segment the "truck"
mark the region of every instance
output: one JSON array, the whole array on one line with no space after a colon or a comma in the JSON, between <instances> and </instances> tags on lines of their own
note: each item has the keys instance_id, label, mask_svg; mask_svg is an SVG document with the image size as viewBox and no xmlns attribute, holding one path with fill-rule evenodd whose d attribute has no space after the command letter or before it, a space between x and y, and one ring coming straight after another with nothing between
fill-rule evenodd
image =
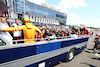
<instances>
[{"instance_id":1,"label":"truck","mask_svg":"<svg viewBox=\"0 0 100 67\"><path fill-rule=\"evenodd\" d=\"M1 35L0 36L0 67L49 67L57 63L59 63L59 61L62 61L66 59L66 61L70 61L74 58L76 54L78 54L83 50L85 49L83 48L86 48L88 40L89 37L80 37L76 38L62 37L58 39L54 40L47 40L45 39L44 41L40 41L32 43L17 43L17 40L15 40L16 42L16 44L13 44L13 45Z\"/></svg>"}]
</instances>

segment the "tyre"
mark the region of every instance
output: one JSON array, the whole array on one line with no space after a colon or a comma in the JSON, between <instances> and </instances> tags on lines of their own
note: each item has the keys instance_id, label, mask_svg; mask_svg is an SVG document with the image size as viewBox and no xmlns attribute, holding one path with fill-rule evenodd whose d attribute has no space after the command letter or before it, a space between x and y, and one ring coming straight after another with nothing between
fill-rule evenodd
<instances>
[{"instance_id":1,"label":"tyre","mask_svg":"<svg viewBox=\"0 0 100 67\"><path fill-rule=\"evenodd\" d=\"M75 49L71 49L68 53L66 58L66 62L67 60L68 62L72 60L74 57L76 53L76 50Z\"/></svg>"}]
</instances>

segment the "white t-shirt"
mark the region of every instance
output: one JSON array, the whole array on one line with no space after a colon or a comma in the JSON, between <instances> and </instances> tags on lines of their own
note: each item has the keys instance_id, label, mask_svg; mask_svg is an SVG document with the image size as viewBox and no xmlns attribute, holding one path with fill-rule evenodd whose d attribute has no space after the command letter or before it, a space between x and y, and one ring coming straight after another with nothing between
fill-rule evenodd
<instances>
[{"instance_id":1,"label":"white t-shirt","mask_svg":"<svg viewBox=\"0 0 100 67\"><path fill-rule=\"evenodd\" d=\"M13 34L14 37L18 37L22 36L22 31L14 31ZM16 27L21 26L20 22L18 25L15 23L13 23L12 26Z\"/></svg>"},{"instance_id":2,"label":"white t-shirt","mask_svg":"<svg viewBox=\"0 0 100 67\"><path fill-rule=\"evenodd\" d=\"M9 32L1 31L0 33L3 37L9 41L11 41L13 39ZM4 24L2 24L1 28L9 28L9 26Z\"/></svg>"},{"instance_id":3,"label":"white t-shirt","mask_svg":"<svg viewBox=\"0 0 100 67\"><path fill-rule=\"evenodd\" d=\"M77 38L79 37L75 34L73 34L72 36L73 38Z\"/></svg>"}]
</instances>

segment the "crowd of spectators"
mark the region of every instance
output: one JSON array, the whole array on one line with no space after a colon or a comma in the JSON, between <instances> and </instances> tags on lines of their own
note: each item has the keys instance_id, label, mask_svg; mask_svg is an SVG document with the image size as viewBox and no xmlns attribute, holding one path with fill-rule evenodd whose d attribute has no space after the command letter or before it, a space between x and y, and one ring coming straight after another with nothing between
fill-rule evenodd
<instances>
[{"instance_id":1,"label":"crowd of spectators","mask_svg":"<svg viewBox=\"0 0 100 67\"><path fill-rule=\"evenodd\" d=\"M42 31L43 35L43 38L46 38L50 40L53 40L65 38L73 38L84 37L89 36L90 32L89 34L89 31L85 28L80 27L79 29L75 28L74 26L70 28L61 28L54 26L53 27L42 25L44 26L36 26ZM41 34L38 34L38 31L36 37L37 38L41 38L39 35Z\"/></svg>"}]
</instances>

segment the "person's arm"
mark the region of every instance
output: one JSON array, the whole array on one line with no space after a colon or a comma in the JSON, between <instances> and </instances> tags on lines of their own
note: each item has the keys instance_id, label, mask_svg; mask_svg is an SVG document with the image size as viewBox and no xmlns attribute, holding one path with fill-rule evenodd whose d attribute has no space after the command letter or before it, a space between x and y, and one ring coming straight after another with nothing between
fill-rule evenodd
<instances>
[{"instance_id":1,"label":"person's arm","mask_svg":"<svg viewBox=\"0 0 100 67\"><path fill-rule=\"evenodd\" d=\"M95 41L94 40L95 44L99 44Z\"/></svg>"},{"instance_id":2,"label":"person's arm","mask_svg":"<svg viewBox=\"0 0 100 67\"><path fill-rule=\"evenodd\" d=\"M57 38L53 36L49 36L46 38L55 39Z\"/></svg>"},{"instance_id":3,"label":"person's arm","mask_svg":"<svg viewBox=\"0 0 100 67\"><path fill-rule=\"evenodd\" d=\"M47 38L53 39L55 37L51 36L47 36Z\"/></svg>"},{"instance_id":4,"label":"person's arm","mask_svg":"<svg viewBox=\"0 0 100 67\"><path fill-rule=\"evenodd\" d=\"M42 37L42 32L36 27L35 26L35 30L39 32L39 34L40 32Z\"/></svg>"},{"instance_id":5,"label":"person's arm","mask_svg":"<svg viewBox=\"0 0 100 67\"><path fill-rule=\"evenodd\" d=\"M23 30L24 26L19 26L21 27L12 28L14 27L6 28L1 28L0 31L16 31Z\"/></svg>"}]
</instances>

